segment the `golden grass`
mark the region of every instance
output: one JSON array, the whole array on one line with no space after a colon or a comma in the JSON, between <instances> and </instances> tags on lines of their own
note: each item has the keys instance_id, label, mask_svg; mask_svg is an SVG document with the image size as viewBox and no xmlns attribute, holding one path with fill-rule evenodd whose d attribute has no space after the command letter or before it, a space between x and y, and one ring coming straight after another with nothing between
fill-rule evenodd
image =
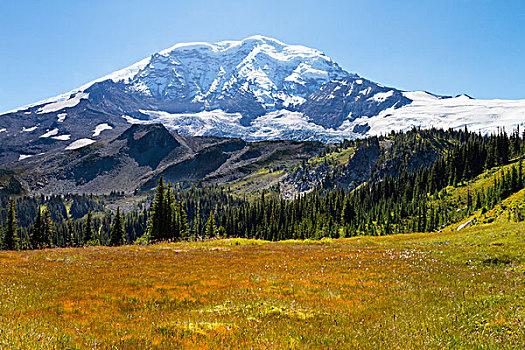
<instances>
[{"instance_id":1,"label":"golden grass","mask_svg":"<svg viewBox=\"0 0 525 350\"><path fill-rule=\"evenodd\" d=\"M302 242L292 241L277 243L238 239L114 248L97 247L0 253L0 348L27 349L174 349L181 348L214 349L220 348L301 349L382 348L386 349L465 348L518 348L524 345L525 307L525 224L501 224L475 227L464 231Z\"/></svg>"}]
</instances>

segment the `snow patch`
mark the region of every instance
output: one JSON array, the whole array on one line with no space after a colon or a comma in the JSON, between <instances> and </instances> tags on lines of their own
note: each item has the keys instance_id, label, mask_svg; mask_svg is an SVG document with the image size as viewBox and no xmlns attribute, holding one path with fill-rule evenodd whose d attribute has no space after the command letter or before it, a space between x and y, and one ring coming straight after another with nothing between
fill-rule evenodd
<instances>
[{"instance_id":1,"label":"snow patch","mask_svg":"<svg viewBox=\"0 0 525 350\"><path fill-rule=\"evenodd\" d=\"M387 99L392 96L393 96L394 92L393 90L389 90L391 91L377 93L372 97L367 100L373 100L380 103L384 102Z\"/></svg>"},{"instance_id":2,"label":"snow patch","mask_svg":"<svg viewBox=\"0 0 525 350\"><path fill-rule=\"evenodd\" d=\"M403 92L403 95L408 98L412 100L425 101L432 101L439 100L440 98L425 91L414 91L410 92Z\"/></svg>"},{"instance_id":3,"label":"snow patch","mask_svg":"<svg viewBox=\"0 0 525 350\"><path fill-rule=\"evenodd\" d=\"M369 94L371 91L372 90L371 87L367 87L367 88L360 91L359 94L365 95L365 96Z\"/></svg>"},{"instance_id":4,"label":"snow patch","mask_svg":"<svg viewBox=\"0 0 525 350\"><path fill-rule=\"evenodd\" d=\"M281 95L276 96L284 101L282 103L284 107L297 106L305 102L306 100L305 98L298 96L279 94Z\"/></svg>"},{"instance_id":5,"label":"snow patch","mask_svg":"<svg viewBox=\"0 0 525 350\"><path fill-rule=\"evenodd\" d=\"M113 129L113 127L106 123L102 123L102 124L97 125L94 130L92 137L96 137L100 135L104 130L109 130Z\"/></svg>"},{"instance_id":6,"label":"snow patch","mask_svg":"<svg viewBox=\"0 0 525 350\"><path fill-rule=\"evenodd\" d=\"M42 114L54 112L58 111L62 109L76 106L80 101L81 99L85 99L89 98L89 93L79 92L74 95L74 97L59 101L49 103L38 109L37 114Z\"/></svg>"},{"instance_id":7,"label":"snow patch","mask_svg":"<svg viewBox=\"0 0 525 350\"><path fill-rule=\"evenodd\" d=\"M105 76L89 83L81 87L81 91L86 89L95 83L107 80L111 80L114 82L122 82L127 83L137 75L150 61L152 57L148 57L132 65Z\"/></svg>"},{"instance_id":8,"label":"snow patch","mask_svg":"<svg viewBox=\"0 0 525 350\"><path fill-rule=\"evenodd\" d=\"M456 230L459 231L471 225L472 224L474 219L471 219L466 222L458 226Z\"/></svg>"},{"instance_id":9,"label":"snow patch","mask_svg":"<svg viewBox=\"0 0 525 350\"><path fill-rule=\"evenodd\" d=\"M49 138L49 137L58 135L59 131L56 127L55 129L53 129L40 136L40 138Z\"/></svg>"},{"instance_id":10,"label":"snow patch","mask_svg":"<svg viewBox=\"0 0 525 350\"><path fill-rule=\"evenodd\" d=\"M405 96L413 100L413 102L399 108L391 108L384 110L375 116L358 118L343 125L340 129L352 130L355 125L368 124L371 128L365 136L373 136L388 133L392 131L407 131L414 127L419 127L426 129L433 127L446 129L450 128L457 129L462 129L466 127L471 131L486 134L495 132L503 127L508 133L518 126L525 126L525 100L479 100L462 97L450 98L440 98L425 92L418 92L408 93L404 92Z\"/></svg>"},{"instance_id":11,"label":"snow patch","mask_svg":"<svg viewBox=\"0 0 525 350\"><path fill-rule=\"evenodd\" d=\"M36 130L37 128L37 126L35 126L33 127L27 128L23 127L22 130L22 132L32 132Z\"/></svg>"},{"instance_id":12,"label":"snow patch","mask_svg":"<svg viewBox=\"0 0 525 350\"><path fill-rule=\"evenodd\" d=\"M20 154L19 157L18 161L21 161L28 158L33 157L33 155Z\"/></svg>"},{"instance_id":13,"label":"snow patch","mask_svg":"<svg viewBox=\"0 0 525 350\"><path fill-rule=\"evenodd\" d=\"M246 128L239 124L242 117L241 113L228 113L221 110L205 111L192 114L191 113L173 114L167 112L143 110L140 110L141 113L148 115L150 119L146 121L137 119L127 116L123 116L127 121L133 124L142 124L161 123L168 128L185 135L201 136L214 135L225 137L232 137L244 133Z\"/></svg>"},{"instance_id":14,"label":"snow patch","mask_svg":"<svg viewBox=\"0 0 525 350\"><path fill-rule=\"evenodd\" d=\"M141 120L123 115L122 117L131 124L146 124L161 123L169 129L174 130L182 135L203 136L241 137L248 141L276 140L287 139L333 142L340 141L358 136L350 130L343 130L325 129L321 126L310 122L302 113L283 110L271 112L256 119L248 126L241 125L240 121L243 116L239 113L227 113L221 110L208 111L191 114L171 114L167 112L140 110L140 112L151 117L147 120Z\"/></svg>"},{"instance_id":15,"label":"snow patch","mask_svg":"<svg viewBox=\"0 0 525 350\"><path fill-rule=\"evenodd\" d=\"M91 144L95 142L94 140L86 138L82 138L75 141L69 145L64 149L69 150L75 150L86 146Z\"/></svg>"},{"instance_id":16,"label":"snow patch","mask_svg":"<svg viewBox=\"0 0 525 350\"><path fill-rule=\"evenodd\" d=\"M57 114L57 122L62 123L66 119L67 115L67 113L59 113L61 114Z\"/></svg>"},{"instance_id":17,"label":"snow patch","mask_svg":"<svg viewBox=\"0 0 525 350\"><path fill-rule=\"evenodd\" d=\"M71 135L69 134L63 134L65 135L53 136L52 139L62 141L66 141L70 140Z\"/></svg>"},{"instance_id":18,"label":"snow patch","mask_svg":"<svg viewBox=\"0 0 525 350\"><path fill-rule=\"evenodd\" d=\"M5 132L7 132L7 129L5 128L0 128L0 133Z\"/></svg>"},{"instance_id":19,"label":"snow patch","mask_svg":"<svg viewBox=\"0 0 525 350\"><path fill-rule=\"evenodd\" d=\"M130 116L126 115L122 115L121 117L126 120L129 124L145 124L147 123L142 123L142 120L134 118Z\"/></svg>"}]
</instances>

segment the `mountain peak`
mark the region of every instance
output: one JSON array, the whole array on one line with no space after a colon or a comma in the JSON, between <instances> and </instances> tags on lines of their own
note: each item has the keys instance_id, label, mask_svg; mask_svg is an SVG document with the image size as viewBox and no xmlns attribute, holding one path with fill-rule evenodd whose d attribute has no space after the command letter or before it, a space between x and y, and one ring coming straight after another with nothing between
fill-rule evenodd
<instances>
[{"instance_id":1,"label":"mountain peak","mask_svg":"<svg viewBox=\"0 0 525 350\"><path fill-rule=\"evenodd\" d=\"M132 66L122 73L110 77L113 81L129 83L129 89L148 97L163 100L169 103L177 101L176 110L182 112L198 109L205 110L221 109L230 112L244 112L246 108L239 108L239 98L259 106L255 115L278 109L282 106L302 100L326 82L352 76L320 51L297 45L287 45L275 39L262 36L253 36L239 41L223 41L212 44L203 42L183 43L177 44L152 56L140 65Z\"/></svg>"},{"instance_id":2,"label":"mountain peak","mask_svg":"<svg viewBox=\"0 0 525 350\"><path fill-rule=\"evenodd\" d=\"M157 166L161 160L175 148L181 145L170 132L161 124L140 125L134 124L114 141L122 140L126 140L127 152L131 157L135 159L140 166L147 165L153 168Z\"/></svg>"},{"instance_id":3,"label":"mountain peak","mask_svg":"<svg viewBox=\"0 0 525 350\"><path fill-rule=\"evenodd\" d=\"M525 101L481 101L465 97L447 98L424 92L406 92L381 85L348 72L319 50L300 45L289 45L276 39L260 35L254 35L241 40L232 41L180 43L129 66L62 95L2 115L0 119L0 143L17 146L10 149L9 159L23 159L29 155L38 155L53 149L63 150L67 140L101 139L100 128L105 127L103 137L115 136L131 123L142 124L159 123L183 136L215 136L241 138L247 141L274 140L282 139L323 141L329 143L346 139L420 127L462 128L467 125L474 130L489 132L503 126L510 130L518 124L524 125ZM165 130L155 129L146 133L153 136L140 142L171 142ZM494 118L495 110L500 118Z\"/></svg>"},{"instance_id":4,"label":"mountain peak","mask_svg":"<svg viewBox=\"0 0 525 350\"><path fill-rule=\"evenodd\" d=\"M269 37L262 35L254 35L241 40L244 41L254 40L259 41L272 42L277 43L281 45L285 45L285 44L278 40L274 38Z\"/></svg>"},{"instance_id":5,"label":"mountain peak","mask_svg":"<svg viewBox=\"0 0 525 350\"><path fill-rule=\"evenodd\" d=\"M253 48L259 46L265 45L269 47L272 47L277 50L282 50L285 48L293 48L302 50L305 53L324 55L321 51L300 45L292 45L286 44L277 39L261 35L254 35L241 40L226 40L213 43L205 42L182 42L174 45L167 49L159 51L157 54L162 55L168 55L174 51L177 51L207 49L217 53L218 52L222 52L233 49L246 48Z\"/></svg>"}]
</instances>

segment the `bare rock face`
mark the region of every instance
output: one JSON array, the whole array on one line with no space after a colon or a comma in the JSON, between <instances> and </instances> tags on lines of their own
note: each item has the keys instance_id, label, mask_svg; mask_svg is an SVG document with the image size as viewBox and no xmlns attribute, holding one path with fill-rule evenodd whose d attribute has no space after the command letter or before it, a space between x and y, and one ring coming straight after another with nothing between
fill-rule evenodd
<instances>
[{"instance_id":1,"label":"bare rock face","mask_svg":"<svg viewBox=\"0 0 525 350\"><path fill-rule=\"evenodd\" d=\"M345 120L351 121L368 116L374 116L378 114L382 111L391 108L399 108L412 102L412 101L404 96L401 91L394 89L382 86L365 79L357 77L348 77L341 80L333 81L326 83L319 89L310 95L308 99L297 108L315 123L326 128L337 128L341 126ZM352 131L360 133L365 130L357 128Z\"/></svg>"},{"instance_id":2,"label":"bare rock face","mask_svg":"<svg viewBox=\"0 0 525 350\"><path fill-rule=\"evenodd\" d=\"M163 159L173 150L182 145L161 125L133 125L116 139L116 142L122 140L126 141L123 151L136 161L139 166L148 166L155 169Z\"/></svg>"}]
</instances>

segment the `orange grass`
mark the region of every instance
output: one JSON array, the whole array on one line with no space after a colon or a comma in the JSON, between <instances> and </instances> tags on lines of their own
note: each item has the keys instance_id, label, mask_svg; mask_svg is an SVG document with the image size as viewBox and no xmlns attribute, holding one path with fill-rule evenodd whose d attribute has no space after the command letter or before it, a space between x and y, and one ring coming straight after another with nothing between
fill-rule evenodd
<instances>
[{"instance_id":1,"label":"orange grass","mask_svg":"<svg viewBox=\"0 0 525 350\"><path fill-rule=\"evenodd\" d=\"M523 272L516 266L487 265L473 259L460 245L447 247L443 242L477 237L478 231L430 235L413 235L307 242L290 242L274 243L234 240L109 248L100 247L0 253L0 348L29 349L166 349L189 348L207 349L226 348L250 349L319 348L466 348L484 345L488 348L517 348L524 342L524 291ZM505 232L524 225L498 229Z\"/></svg>"}]
</instances>

